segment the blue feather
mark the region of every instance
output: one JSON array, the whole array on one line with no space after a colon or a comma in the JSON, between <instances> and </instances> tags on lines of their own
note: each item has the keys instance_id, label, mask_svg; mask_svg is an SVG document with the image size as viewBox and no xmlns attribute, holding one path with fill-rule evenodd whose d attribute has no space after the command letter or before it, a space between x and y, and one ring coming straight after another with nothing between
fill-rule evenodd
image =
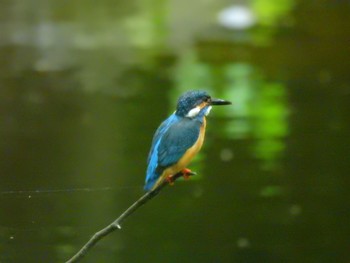
<instances>
[{"instance_id":1,"label":"blue feather","mask_svg":"<svg viewBox=\"0 0 350 263\"><path fill-rule=\"evenodd\" d=\"M197 140L199 136L201 123L199 121L193 120L189 118L182 118L181 120L171 126L166 132L162 138L158 148L158 170L161 171L170 166L177 163L189 148L192 147Z\"/></svg>"},{"instance_id":2,"label":"blue feather","mask_svg":"<svg viewBox=\"0 0 350 263\"><path fill-rule=\"evenodd\" d=\"M148 165L146 179L145 190L150 190L154 185L165 169L177 163L190 147L192 147L199 137L200 130L207 107L206 107L201 110L201 112L194 118L181 117L173 113L167 120L165 120L157 130L154 136L151 149L148 158Z\"/></svg>"},{"instance_id":3,"label":"blue feather","mask_svg":"<svg viewBox=\"0 0 350 263\"><path fill-rule=\"evenodd\" d=\"M145 183L146 183L145 187L143 188L146 190L150 190L157 180L161 174L156 173L156 171L158 164L158 147L160 143L161 139L164 134L169 128L169 127L179 119L179 118L175 113L171 115L159 126L153 138L152 143L151 149L148 156L148 165Z\"/></svg>"}]
</instances>

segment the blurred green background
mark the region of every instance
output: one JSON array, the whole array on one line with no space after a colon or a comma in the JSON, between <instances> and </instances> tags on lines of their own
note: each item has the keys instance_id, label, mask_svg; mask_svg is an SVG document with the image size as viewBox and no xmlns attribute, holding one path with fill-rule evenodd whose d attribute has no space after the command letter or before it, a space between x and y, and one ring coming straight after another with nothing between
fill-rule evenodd
<instances>
[{"instance_id":1,"label":"blurred green background","mask_svg":"<svg viewBox=\"0 0 350 263\"><path fill-rule=\"evenodd\" d=\"M350 75L350 2L343 0L254 0L230 1L224 0L172 1L160 0L102 1L2 0L0 7L0 262L65 262L97 231L112 221L142 194L148 152L153 134L160 122L173 111L178 96L188 89L205 89L213 95L234 102L231 107L214 108L208 119L207 139L200 155L191 166L199 175L188 181L177 181L126 221L123 228L102 240L87 256L84 262L232 262L341 263L350 262Z\"/></svg>"}]
</instances>

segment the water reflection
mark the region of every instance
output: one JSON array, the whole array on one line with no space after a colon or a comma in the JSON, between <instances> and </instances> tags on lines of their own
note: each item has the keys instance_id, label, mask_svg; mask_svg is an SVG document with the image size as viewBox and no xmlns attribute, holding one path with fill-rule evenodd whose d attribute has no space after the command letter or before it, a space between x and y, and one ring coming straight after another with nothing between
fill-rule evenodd
<instances>
[{"instance_id":1,"label":"water reflection","mask_svg":"<svg viewBox=\"0 0 350 263\"><path fill-rule=\"evenodd\" d=\"M96 231L111 221L142 193L147 154L153 133L159 122L173 111L178 95L188 89L204 88L213 95L233 100L233 107L216 108L209 116L207 138L202 153L191 168L200 174L192 180L177 183L128 220L123 230L103 240L87 257L88 262L325 262L348 262L349 234L349 147L349 87L348 66L349 5L342 1L301 2L297 4L293 1L253 1L249 3L257 18L255 27L239 32L227 30L216 24L217 15L228 3L220 1L193 2L135 1L126 2L105 0L99 3L82 1L71 2L14 1L1 4L0 74L1 170L0 193L0 262L62 262L70 256Z\"/></svg>"}]
</instances>

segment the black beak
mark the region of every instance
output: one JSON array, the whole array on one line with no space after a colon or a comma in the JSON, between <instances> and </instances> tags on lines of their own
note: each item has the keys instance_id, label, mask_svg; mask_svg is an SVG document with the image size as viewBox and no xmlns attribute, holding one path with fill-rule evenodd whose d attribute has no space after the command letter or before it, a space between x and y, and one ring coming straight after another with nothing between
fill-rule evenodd
<instances>
[{"instance_id":1,"label":"black beak","mask_svg":"<svg viewBox=\"0 0 350 263\"><path fill-rule=\"evenodd\" d=\"M233 104L229 101L224 100L220 99L216 99L212 98L210 104L213 105L230 105Z\"/></svg>"}]
</instances>

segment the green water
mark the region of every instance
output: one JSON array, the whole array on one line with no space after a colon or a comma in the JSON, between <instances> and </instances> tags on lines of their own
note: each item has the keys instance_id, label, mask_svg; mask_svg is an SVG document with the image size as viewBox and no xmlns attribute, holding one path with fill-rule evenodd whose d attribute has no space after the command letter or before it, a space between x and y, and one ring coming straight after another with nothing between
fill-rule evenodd
<instances>
[{"instance_id":1,"label":"green water","mask_svg":"<svg viewBox=\"0 0 350 263\"><path fill-rule=\"evenodd\" d=\"M72 256L95 232L111 222L142 194L147 156L153 133L161 121L174 111L177 98L184 90L205 89L214 96L233 101L233 106L213 109L208 119L206 140L201 153L190 166L199 174L188 181L177 181L126 221L122 229L105 238L88 255L83 262L236 262L341 263L350 262L350 164L350 76L350 5L348 1L335 0L309 1L240 1L251 8L256 17L254 26L243 30L226 29L217 23L217 14L230 4L226 1L91 1L13 1L2 1L0 7L0 262L63 262Z\"/></svg>"}]
</instances>

